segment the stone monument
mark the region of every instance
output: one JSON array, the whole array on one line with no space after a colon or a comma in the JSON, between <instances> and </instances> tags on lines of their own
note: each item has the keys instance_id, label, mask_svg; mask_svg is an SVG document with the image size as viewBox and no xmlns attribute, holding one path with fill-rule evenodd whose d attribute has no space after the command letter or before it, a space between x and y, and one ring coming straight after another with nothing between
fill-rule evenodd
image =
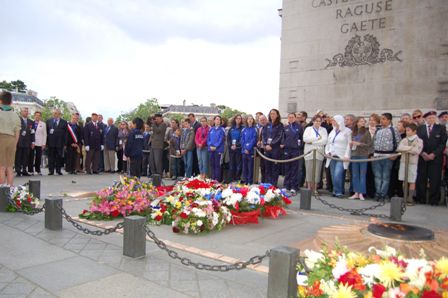
<instances>
[{"instance_id":1,"label":"stone monument","mask_svg":"<svg viewBox=\"0 0 448 298\"><path fill-rule=\"evenodd\" d=\"M396 115L418 108L443 110L448 109L448 0L283 0L283 7L279 11L282 18L281 57L279 107L282 114L303 110L313 113L319 109L332 113L367 115L374 112L389 111Z\"/></svg>"}]
</instances>

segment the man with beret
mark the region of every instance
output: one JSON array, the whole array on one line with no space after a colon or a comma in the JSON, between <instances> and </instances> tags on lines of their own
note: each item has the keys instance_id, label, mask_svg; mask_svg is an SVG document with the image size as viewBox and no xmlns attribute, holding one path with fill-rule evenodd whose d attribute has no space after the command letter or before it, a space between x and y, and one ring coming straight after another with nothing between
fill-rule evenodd
<instances>
[{"instance_id":1,"label":"man with beret","mask_svg":"<svg viewBox=\"0 0 448 298\"><path fill-rule=\"evenodd\" d=\"M429 182L429 203L433 206L438 205L440 198L440 192L442 172L443 162L443 154L447 140L447 134L445 126L436 123L437 119L437 113L434 111L430 111L423 115L426 123L418 127L417 134L423 141L424 146L418 162L418 170L416 186L416 201L420 203L426 203L428 184Z\"/></svg>"}]
</instances>

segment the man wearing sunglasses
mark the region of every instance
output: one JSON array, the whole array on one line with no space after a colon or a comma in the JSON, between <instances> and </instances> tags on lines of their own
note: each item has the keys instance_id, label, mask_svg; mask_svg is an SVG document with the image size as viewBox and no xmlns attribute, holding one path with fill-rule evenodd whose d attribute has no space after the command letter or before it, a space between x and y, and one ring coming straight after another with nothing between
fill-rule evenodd
<instances>
[{"instance_id":1,"label":"man wearing sunglasses","mask_svg":"<svg viewBox=\"0 0 448 298\"><path fill-rule=\"evenodd\" d=\"M419 126L425 124L425 120L423 116L423 112L421 110L417 109L418 110L414 110L414 112L412 114L412 118L415 124Z\"/></svg>"}]
</instances>

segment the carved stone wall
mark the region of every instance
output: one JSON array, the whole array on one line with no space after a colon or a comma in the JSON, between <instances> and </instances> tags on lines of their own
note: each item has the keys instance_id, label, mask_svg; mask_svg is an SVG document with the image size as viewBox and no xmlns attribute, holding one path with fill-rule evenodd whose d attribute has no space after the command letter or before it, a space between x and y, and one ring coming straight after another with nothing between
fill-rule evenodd
<instances>
[{"instance_id":1,"label":"carved stone wall","mask_svg":"<svg viewBox=\"0 0 448 298\"><path fill-rule=\"evenodd\" d=\"M372 112L390 111L396 114L417 108L442 110L448 108L448 0L283 0L282 17L282 37L279 106L281 113L285 114L295 104L298 110L305 110L312 113L318 109L322 109L331 113L354 113L367 115Z\"/></svg>"}]
</instances>

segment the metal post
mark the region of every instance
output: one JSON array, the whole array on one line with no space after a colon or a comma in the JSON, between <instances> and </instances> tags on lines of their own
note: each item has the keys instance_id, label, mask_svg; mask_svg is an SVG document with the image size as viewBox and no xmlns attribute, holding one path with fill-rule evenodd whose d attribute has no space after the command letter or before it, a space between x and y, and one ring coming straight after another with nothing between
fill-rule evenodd
<instances>
[{"instance_id":1,"label":"metal post","mask_svg":"<svg viewBox=\"0 0 448 298\"><path fill-rule=\"evenodd\" d=\"M61 208L63 207L62 203L62 199L58 198L48 198L46 199L45 200L45 228L51 230L57 231L58 230L62 230L62 213Z\"/></svg>"},{"instance_id":2,"label":"metal post","mask_svg":"<svg viewBox=\"0 0 448 298\"><path fill-rule=\"evenodd\" d=\"M405 160L404 179L404 190L403 188L404 196L404 200L405 202L409 202L413 201L413 198L409 198L409 182L408 184L409 171L410 153L406 152L404 155Z\"/></svg>"},{"instance_id":3,"label":"metal post","mask_svg":"<svg viewBox=\"0 0 448 298\"><path fill-rule=\"evenodd\" d=\"M282 298L297 297L297 285L296 276L297 272L296 267L299 254L299 250L289 247L282 246L271 249L270 254L268 281L268 289L267 298Z\"/></svg>"},{"instance_id":4,"label":"metal post","mask_svg":"<svg viewBox=\"0 0 448 298\"><path fill-rule=\"evenodd\" d=\"M35 198L39 198L40 200L41 194L41 181L39 180L29 180L29 191Z\"/></svg>"},{"instance_id":5,"label":"metal post","mask_svg":"<svg viewBox=\"0 0 448 298\"><path fill-rule=\"evenodd\" d=\"M152 177L152 182L153 186L157 187L161 185L161 175L157 174L153 174Z\"/></svg>"},{"instance_id":6,"label":"metal post","mask_svg":"<svg viewBox=\"0 0 448 298\"><path fill-rule=\"evenodd\" d=\"M302 188L300 191L300 209L305 210L309 210L311 209L311 205L312 191L311 189Z\"/></svg>"},{"instance_id":7,"label":"metal post","mask_svg":"<svg viewBox=\"0 0 448 298\"><path fill-rule=\"evenodd\" d=\"M391 199L390 214L390 219L394 221L401 221L402 219L401 209L402 207L403 198L398 197L394 197Z\"/></svg>"},{"instance_id":8,"label":"metal post","mask_svg":"<svg viewBox=\"0 0 448 298\"><path fill-rule=\"evenodd\" d=\"M10 187L8 186L1 186L0 189L0 212L6 212L8 207L11 194L10 193Z\"/></svg>"},{"instance_id":9,"label":"metal post","mask_svg":"<svg viewBox=\"0 0 448 298\"><path fill-rule=\"evenodd\" d=\"M259 173L260 163L260 159L257 155L257 153L256 149L254 149L254 153L253 176L253 183L255 184L259 183Z\"/></svg>"},{"instance_id":10,"label":"metal post","mask_svg":"<svg viewBox=\"0 0 448 298\"><path fill-rule=\"evenodd\" d=\"M144 257L146 254L146 236L145 225L146 221L145 217L139 216L129 216L124 218L124 225L123 248L123 255L134 258Z\"/></svg>"},{"instance_id":11,"label":"metal post","mask_svg":"<svg viewBox=\"0 0 448 298\"><path fill-rule=\"evenodd\" d=\"M317 159L316 161L317 156L316 155L316 150L318 149L313 149L313 156L312 173L312 180L313 188L315 189L312 189L313 193L316 189L316 167Z\"/></svg>"}]
</instances>

